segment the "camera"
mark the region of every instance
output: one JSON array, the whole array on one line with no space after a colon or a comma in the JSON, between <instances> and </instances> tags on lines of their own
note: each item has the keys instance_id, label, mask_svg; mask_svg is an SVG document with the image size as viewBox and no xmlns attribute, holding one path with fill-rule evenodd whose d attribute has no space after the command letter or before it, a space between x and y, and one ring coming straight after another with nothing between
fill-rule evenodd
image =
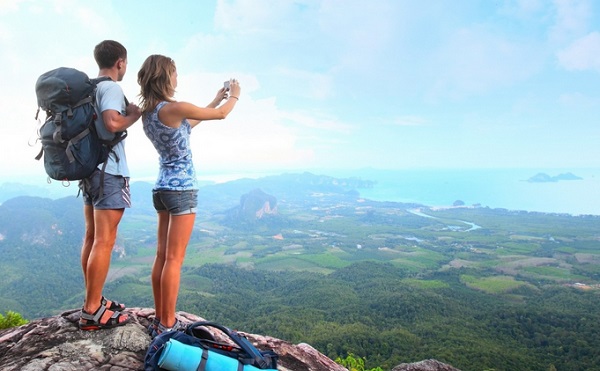
<instances>
[{"instance_id":1,"label":"camera","mask_svg":"<svg viewBox=\"0 0 600 371\"><path fill-rule=\"evenodd\" d=\"M230 89L230 81L228 80L229 81L225 81L224 84L225 91L229 91Z\"/></svg>"}]
</instances>

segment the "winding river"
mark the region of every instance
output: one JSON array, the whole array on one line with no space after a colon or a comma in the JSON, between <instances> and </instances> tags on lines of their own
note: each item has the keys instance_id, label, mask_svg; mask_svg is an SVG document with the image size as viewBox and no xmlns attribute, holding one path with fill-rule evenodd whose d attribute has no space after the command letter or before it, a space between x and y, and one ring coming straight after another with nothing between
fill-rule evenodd
<instances>
[{"instance_id":1,"label":"winding river","mask_svg":"<svg viewBox=\"0 0 600 371\"><path fill-rule=\"evenodd\" d=\"M461 220L456 220L456 222L466 224L471 227L468 229L464 229L448 225L447 224L448 228L454 230L464 232L475 231L473 230L481 229L482 227L474 223ZM429 218L441 220L440 218L436 217L426 214L421 211L421 207L416 209L408 209L407 211L415 215L427 218Z\"/></svg>"}]
</instances>

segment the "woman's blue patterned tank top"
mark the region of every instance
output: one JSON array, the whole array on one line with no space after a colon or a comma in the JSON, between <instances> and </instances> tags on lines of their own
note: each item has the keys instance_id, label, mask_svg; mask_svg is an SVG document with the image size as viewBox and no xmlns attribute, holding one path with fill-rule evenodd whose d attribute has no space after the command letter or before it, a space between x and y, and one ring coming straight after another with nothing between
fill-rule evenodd
<instances>
[{"instance_id":1,"label":"woman's blue patterned tank top","mask_svg":"<svg viewBox=\"0 0 600 371\"><path fill-rule=\"evenodd\" d=\"M179 128L172 128L165 125L159 120L158 115L159 110L169 102L160 102L153 111L143 116L143 128L146 135L150 140L159 154L159 158L160 166L158 178L155 184L154 190L183 190L198 189L197 180L193 163L190 142L191 127L187 119L183 120Z\"/></svg>"}]
</instances>

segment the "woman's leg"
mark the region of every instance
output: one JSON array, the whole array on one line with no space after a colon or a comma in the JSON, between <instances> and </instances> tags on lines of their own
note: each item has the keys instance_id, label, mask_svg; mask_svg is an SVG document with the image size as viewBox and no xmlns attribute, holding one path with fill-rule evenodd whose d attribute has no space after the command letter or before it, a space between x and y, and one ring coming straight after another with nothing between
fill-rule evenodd
<instances>
[{"instance_id":1,"label":"woman's leg","mask_svg":"<svg viewBox=\"0 0 600 371\"><path fill-rule=\"evenodd\" d=\"M158 217L157 240L157 250L152 270L151 278L155 309L155 316L160 319L162 315L162 302L161 283L161 279L166 259L167 237L169 226L169 213L165 211L161 211L157 213Z\"/></svg>"},{"instance_id":2,"label":"woman's leg","mask_svg":"<svg viewBox=\"0 0 600 371\"><path fill-rule=\"evenodd\" d=\"M176 322L175 311L178 294L179 292L181 267L183 263L188 242L190 238L195 219L195 213L191 214L179 215L171 215L168 228L165 261L160 282L161 306L160 318L162 325L168 328L172 327Z\"/></svg>"}]
</instances>

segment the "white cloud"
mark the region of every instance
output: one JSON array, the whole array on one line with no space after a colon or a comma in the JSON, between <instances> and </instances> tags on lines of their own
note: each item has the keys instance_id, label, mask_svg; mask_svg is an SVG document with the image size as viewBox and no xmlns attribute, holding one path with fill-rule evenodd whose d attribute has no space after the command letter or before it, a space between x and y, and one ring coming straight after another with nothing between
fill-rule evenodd
<instances>
[{"instance_id":1,"label":"white cloud","mask_svg":"<svg viewBox=\"0 0 600 371\"><path fill-rule=\"evenodd\" d=\"M422 126L427 124L428 123L426 119L418 116L401 116L403 117L398 117L393 120L393 125L398 126Z\"/></svg>"},{"instance_id":2,"label":"white cloud","mask_svg":"<svg viewBox=\"0 0 600 371\"><path fill-rule=\"evenodd\" d=\"M317 99L318 100L324 100L331 97L333 93L332 89L333 85L332 76L324 74L289 68L279 68L275 71L285 83L285 88L291 90L296 95L301 97Z\"/></svg>"},{"instance_id":3,"label":"white cloud","mask_svg":"<svg viewBox=\"0 0 600 371\"><path fill-rule=\"evenodd\" d=\"M371 61L380 59L382 54L386 54L396 47L392 41L395 30L401 26L401 21L397 18L403 16L399 6L389 2L373 2L366 6L361 2L335 1L327 1L322 3L318 13L319 21L319 27L331 42L328 46L342 54L341 62L353 67L362 70L368 66L372 67ZM343 13L339 9L344 9Z\"/></svg>"},{"instance_id":4,"label":"white cloud","mask_svg":"<svg viewBox=\"0 0 600 371\"><path fill-rule=\"evenodd\" d=\"M19 7L19 5L26 2L26 0L0 0L0 15L2 15L6 13L12 13L18 11Z\"/></svg>"},{"instance_id":5,"label":"white cloud","mask_svg":"<svg viewBox=\"0 0 600 371\"><path fill-rule=\"evenodd\" d=\"M284 168L311 164L314 160L314 151L310 148L302 148L299 144L299 138L302 134L281 122L286 114L277 107L275 98L255 100L248 96L243 97L228 118L222 121L218 121L201 123L199 127L194 129L193 140L195 161L199 163L202 168L216 169L233 166L237 169L260 169L272 166Z\"/></svg>"},{"instance_id":6,"label":"white cloud","mask_svg":"<svg viewBox=\"0 0 600 371\"><path fill-rule=\"evenodd\" d=\"M593 13L592 8L592 3L588 0L554 0L554 4L556 8L556 20L554 25L550 32L551 38L561 43L570 40L571 38L580 36L588 30L589 24Z\"/></svg>"},{"instance_id":7,"label":"white cloud","mask_svg":"<svg viewBox=\"0 0 600 371\"><path fill-rule=\"evenodd\" d=\"M510 86L529 77L538 71L541 66L543 58L543 52L527 41L511 41L504 35L494 33L482 26L460 29L450 36L434 59L431 69L432 76L436 76L434 95L461 97L477 93L484 93L496 88Z\"/></svg>"},{"instance_id":8,"label":"white cloud","mask_svg":"<svg viewBox=\"0 0 600 371\"><path fill-rule=\"evenodd\" d=\"M231 32L242 35L259 35L262 37L266 37L270 40L282 40L283 35L289 35L292 30L305 29L306 25L302 26L302 21L308 19L303 16L313 14L315 1L283 0L266 0L262 1L258 4L253 0L218 0L215 13L215 24L217 29L227 32Z\"/></svg>"},{"instance_id":9,"label":"white cloud","mask_svg":"<svg viewBox=\"0 0 600 371\"><path fill-rule=\"evenodd\" d=\"M506 0L500 9L500 12L519 18L528 18L533 15L534 15L544 9L544 0Z\"/></svg>"},{"instance_id":10,"label":"white cloud","mask_svg":"<svg viewBox=\"0 0 600 371\"><path fill-rule=\"evenodd\" d=\"M600 105L600 97L596 96L591 96L580 93L563 93L559 98L559 102L564 105L570 107L577 110L586 109L595 109L597 110Z\"/></svg>"},{"instance_id":11,"label":"white cloud","mask_svg":"<svg viewBox=\"0 0 600 371\"><path fill-rule=\"evenodd\" d=\"M335 134L347 134L351 133L353 129L352 125L347 124L341 121L339 118L313 111L303 111L297 110L295 111L282 111L281 114L282 121L286 123L286 126L315 129L324 132L331 132Z\"/></svg>"},{"instance_id":12,"label":"white cloud","mask_svg":"<svg viewBox=\"0 0 600 371\"><path fill-rule=\"evenodd\" d=\"M576 40L566 48L558 52L558 58L560 65L569 70L595 70L600 72L600 32L592 32Z\"/></svg>"}]
</instances>

